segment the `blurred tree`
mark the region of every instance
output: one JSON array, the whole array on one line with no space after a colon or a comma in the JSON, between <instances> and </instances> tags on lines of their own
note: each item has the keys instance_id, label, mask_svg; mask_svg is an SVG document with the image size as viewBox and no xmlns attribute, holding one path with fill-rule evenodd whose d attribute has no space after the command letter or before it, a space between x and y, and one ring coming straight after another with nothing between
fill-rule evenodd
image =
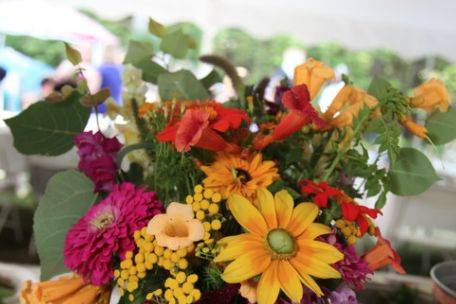
<instances>
[{"instance_id":1,"label":"blurred tree","mask_svg":"<svg viewBox=\"0 0 456 304\"><path fill-rule=\"evenodd\" d=\"M269 75L276 69L279 68L282 62L282 54L288 47L297 46L302 46L289 36L283 35L278 35L271 38L262 40L254 37L242 29L231 28L229 29L221 30L214 39L213 46L214 53L225 57L231 61L237 66L245 67L248 71L247 82L252 83L258 82L263 77Z\"/></svg>"},{"instance_id":2,"label":"blurred tree","mask_svg":"<svg viewBox=\"0 0 456 304\"><path fill-rule=\"evenodd\" d=\"M42 40L27 36L6 36L5 45L9 46L22 53L30 57L48 64L52 66L56 66L66 57L64 48L62 42L58 41Z\"/></svg>"}]
</instances>

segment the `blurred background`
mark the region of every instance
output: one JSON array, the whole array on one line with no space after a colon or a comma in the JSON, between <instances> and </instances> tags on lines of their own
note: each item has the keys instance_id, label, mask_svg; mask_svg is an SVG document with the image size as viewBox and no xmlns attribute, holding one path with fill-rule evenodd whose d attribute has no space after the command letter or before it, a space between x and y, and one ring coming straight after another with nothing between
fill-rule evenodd
<instances>
[{"instance_id":1,"label":"blurred background","mask_svg":"<svg viewBox=\"0 0 456 304\"><path fill-rule=\"evenodd\" d=\"M310 1L306 0L261 1L217 0L133 0L125 1L103 0L0 0L0 233L0 234L0 279L5 271L16 273L17 281L24 277L36 276L38 272L32 229L33 213L49 177L59 170L75 167L78 162L73 151L57 158L27 157L17 154L12 145L12 136L3 121L70 82L73 67L66 59L62 41L70 43L82 53L86 76L93 91L108 86L115 101L121 103L122 65L129 39L151 42L158 49L157 41L147 31L149 16L164 24L180 27L196 41L196 47L182 60L173 63L163 54L163 62L172 67L186 66L202 78L211 69L197 60L200 55L214 53L225 57L233 62L247 83L256 83L264 77L271 77L271 88L286 77L292 77L294 67L310 56L323 61L336 70L337 78L324 89L318 101L323 110L343 86L341 75L347 73L357 86L367 88L373 76L382 76L406 92L432 76L444 80L452 95L456 96L456 3L452 0L347 0L343 1L331 0ZM456 144L450 145L444 150L410 138L408 144L419 146L432 160L442 180L421 196L401 198L390 196L381 225L383 230L399 250L408 274L402 278L388 272L378 276L372 284L380 303L428 303L431 285L428 273L435 263L456 258ZM226 79L213 87L220 102L229 99L234 92ZM151 102L159 100L156 89L152 84L146 98ZM0 283L0 299L11 292ZM109 126L109 118L102 121Z\"/></svg>"}]
</instances>

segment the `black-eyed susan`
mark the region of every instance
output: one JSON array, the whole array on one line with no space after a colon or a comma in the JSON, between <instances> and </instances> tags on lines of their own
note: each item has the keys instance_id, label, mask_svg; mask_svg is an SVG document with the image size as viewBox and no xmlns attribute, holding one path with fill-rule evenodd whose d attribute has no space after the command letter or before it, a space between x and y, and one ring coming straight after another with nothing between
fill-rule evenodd
<instances>
[{"instance_id":1,"label":"black-eyed susan","mask_svg":"<svg viewBox=\"0 0 456 304\"><path fill-rule=\"evenodd\" d=\"M273 195L264 188L257 191L258 208L244 197L234 194L228 200L228 206L235 218L247 231L243 234L222 239L218 244L227 245L216 258L215 262L224 262L233 261L225 268L222 278L228 283L240 283L256 276L260 276L257 289L257 299L259 304L271 304L275 303L281 289L293 302L299 302L303 295L303 284L321 297L323 292L312 277L324 279L333 278L340 278L340 273L330 265L343 259L343 254L330 244L314 240L318 236L330 233L330 227L315 222L319 209L314 203L301 203L294 207L293 199L287 191L283 190Z\"/></svg>"},{"instance_id":2,"label":"black-eyed susan","mask_svg":"<svg viewBox=\"0 0 456 304\"><path fill-rule=\"evenodd\" d=\"M226 199L233 193L241 195L250 199L253 198L257 190L268 186L279 178L278 171L273 161L263 161L261 153L251 155L250 157L244 158L239 155L220 153L215 160L210 166L202 166L201 169L207 176L203 181L205 187L209 188L221 193L222 197Z\"/></svg>"}]
</instances>

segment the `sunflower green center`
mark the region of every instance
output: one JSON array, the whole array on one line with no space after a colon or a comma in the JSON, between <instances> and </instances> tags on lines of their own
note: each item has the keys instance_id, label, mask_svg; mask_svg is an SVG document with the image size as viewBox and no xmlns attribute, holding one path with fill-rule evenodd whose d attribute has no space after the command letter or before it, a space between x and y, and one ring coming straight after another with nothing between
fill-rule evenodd
<instances>
[{"instance_id":1,"label":"sunflower green center","mask_svg":"<svg viewBox=\"0 0 456 304\"><path fill-rule=\"evenodd\" d=\"M282 229L273 229L268 233L267 237L267 241L269 246L273 252L279 255L287 255L294 254L296 247L295 240L286 230Z\"/></svg>"},{"instance_id":2,"label":"sunflower green center","mask_svg":"<svg viewBox=\"0 0 456 304\"><path fill-rule=\"evenodd\" d=\"M238 178L240 182L245 183L246 183L252 179L250 173L246 170L239 168L234 168L232 169L233 173L233 175L237 180Z\"/></svg>"}]
</instances>

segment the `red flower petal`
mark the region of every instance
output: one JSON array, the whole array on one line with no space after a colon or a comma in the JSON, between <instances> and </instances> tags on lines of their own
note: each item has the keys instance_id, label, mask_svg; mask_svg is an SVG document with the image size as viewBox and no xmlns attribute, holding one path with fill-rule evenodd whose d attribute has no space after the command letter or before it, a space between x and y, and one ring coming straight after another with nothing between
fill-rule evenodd
<instances>
[{"instance_id":1,"label":"red flower petal","mask_svg":"<svg viewBox=\"0 0 456 304\"><path fill-rule=\"evenodd\" d=\"M310 98L310 94L305 84L295 86L283 94L282 101L283 104L287 109L292 110L304 111L308 103L309 105L311 100Z\"/></svg>"},{"instance_id":2,"label":"red flower petal","mask_svg":"<svg viewBox=\"0 0 456 304\"><path fill-rule=\"evenodd\" d=\"M209 123L209 117L210 115L207 111L191 109L187 110L182 119L176 134L175 144L177 151L189 151L191 146L193 146L199 142L202 136L204 130L208 127Z\"/></svg>"},{"instance_id":3,"label":"red flower petal","mask_svg":"<svg viewBox=\"0 0 456 304\"><path fill-rule=\"evenodd\" d=\"M317 206L322 207L327 207L328 203L328 195L325 193L317 193L314 198L314 202Z\"/></svg>"},{"instance_id":4,"label":"red flower petal","mask_svg":"<svg viewBox=\"0 0 456 304\"><path fill-rule=\"evenodd\" d=\"M360 214L360 209L358 205L351 203L343 203L341 204L342 208L343 218L349 221L353 221L357 220L357 219Z\"/></svg>"},{"instance_id":5,"label":"red flower petal","mask_svg":"<svg viewBox=\"0 0 456 304\"><path fill-rule=\"evenodd\" d=\"M177 123L169 124L160 132L156 135L156 139L161 142L166 142L175 141L177 131L179 127L179 122Z\"/></svg>"},{"instance_id":6,"label":"red flower petal","mask_svg":"<svg viewBox=\"0 0 456 304\"><path fill-rule=\"evenodd\" d=\"M278 125L277 125L272 134L272 138L276 141L281 140L287 137L300 130L304 126L305 122L305 118L297 111L291 111L283 117Z\"/></svg>"}]
</instances>

